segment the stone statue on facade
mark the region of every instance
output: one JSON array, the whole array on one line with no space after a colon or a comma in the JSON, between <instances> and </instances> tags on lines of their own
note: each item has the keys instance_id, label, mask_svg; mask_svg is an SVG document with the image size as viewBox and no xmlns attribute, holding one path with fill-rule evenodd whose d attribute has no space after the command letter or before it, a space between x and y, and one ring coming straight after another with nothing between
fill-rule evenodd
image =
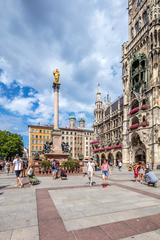
<instances>
[{"instance_id":1,"label":"stone statue on facade","mask_svg":"<svg viewBox=\"0 0 160 240\"><path fill-rule=\"evenodd\" d=\"M61 83L60 82L59 77L60 79L60 73L58 69L54 69L56 70L53 72L54 79L54 83L57 84Z\"/></svg>"}]
</instances>

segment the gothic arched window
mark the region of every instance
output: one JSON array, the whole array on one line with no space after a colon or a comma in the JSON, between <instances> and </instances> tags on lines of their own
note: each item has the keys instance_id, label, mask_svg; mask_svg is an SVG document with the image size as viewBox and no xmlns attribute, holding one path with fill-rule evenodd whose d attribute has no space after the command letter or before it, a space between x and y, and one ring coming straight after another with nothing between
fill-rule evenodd
<instances>
[{"instance_id":1,"label":"gothic arched window","mask_svg":"<svg viewBox=\"0 0 160 240\"><path fill-rule=\"evenodd\" d=\"M147 60L145 55L144 54L140 54L137 56L135 56L132 62L131 69L131 83L132 91L136 93L141 93L145 91L146 90L147 76Z\"/></svg>"}]
</instances>

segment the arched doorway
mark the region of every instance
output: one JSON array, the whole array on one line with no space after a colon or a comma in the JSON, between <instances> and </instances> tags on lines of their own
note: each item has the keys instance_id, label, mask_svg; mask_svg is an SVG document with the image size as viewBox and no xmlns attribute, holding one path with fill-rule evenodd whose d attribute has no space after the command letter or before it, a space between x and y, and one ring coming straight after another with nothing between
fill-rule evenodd
<instances>
[{"instance_id":1,"label":"arched doorway","mask_svg":"<svg viewBox=\"0 0 160 240\"><path fill-rule=\"evenodd\" d=\"M114 165L114 157L112 153L110 152L108 155L108 161L109 165Z\"/></svg>"},{"instance_id":2,"label":"arched doorway","mask_svg":"<svg viewBox=\"0 0 160 240\"><path fill-rule=\"evenodd\" d=\"M116 166L118 166L118 160L122 161L122 154L119 150L116 154Z\"/></svg>"},{"instance_id":3,"label":"arched doorway","mask_svg":"<svg viewBox=\"0 0 160 240\"><path fill-rule=\"evenodd\" d=\"M96 158L97 165L99 168L100 164L100 159L98 154L97 153Z\"/></svg>"},{"instance_id":4,"label":"arched doorway","mask_svg":"<svg viewBox=\"0 0 160 240\"><path fill-rule=\"evenodd\" d=\"M132 148L134 153L134 157L133 162L142 162L142 161L146 163L146 148L142 141L141 141L140 137L138 133L133 133L131 140Z\"/></svg>"},{"instance_id":5,"label":"arched doorway","mask_svg":"<svg viewBox=\"0 0 160 240\"><path fill-rule=\"evenodd\" d=\"M145 162L146 164L146 153L145 149L139 148L135 153L135 162Z\"/></svg>"},{"instance_id":6,"label":"arched doorway","mask_svg":"<svg viewBox=\"0 0 160 240\"><path fill-rule=\"evenodd\" d=\"M101 159L101 165L106 158L105 154L103 153L102 152Z\"/></svg>"}]
</instances>

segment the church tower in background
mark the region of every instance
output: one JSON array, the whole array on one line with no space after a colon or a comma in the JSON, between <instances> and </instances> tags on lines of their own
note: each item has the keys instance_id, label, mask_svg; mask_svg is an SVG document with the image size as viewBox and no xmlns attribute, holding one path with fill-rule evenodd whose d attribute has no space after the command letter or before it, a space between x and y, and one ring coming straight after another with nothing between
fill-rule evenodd
<instances>
[{"instance_id":1,"label":"church tower in background","mask_svg":"<svg viewBox=\"0 0 160 240\"><path fill-rule=\"evenodd\" d=\"M130 163L142 161L149 163L155 168L160 162L160 1L156 0L128 0L128 10L129 26L128 30L129 34L127 42L123 44L122 69L123 90L124 98L123 134L123 160Z\"/></svg>"}]
</instances>

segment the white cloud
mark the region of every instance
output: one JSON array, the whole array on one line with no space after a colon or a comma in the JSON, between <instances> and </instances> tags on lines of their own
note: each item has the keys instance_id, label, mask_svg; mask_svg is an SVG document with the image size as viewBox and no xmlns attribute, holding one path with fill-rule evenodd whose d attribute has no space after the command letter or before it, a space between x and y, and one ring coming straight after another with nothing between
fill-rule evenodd
<instances>
[{"instance_id":1,"label":"white cloud","mask_svg":"<svg viewBox=\"0 0 160 240\"><path fill-rule=\"evenodd\" d=\"M127 0L106 1L104 0L99 1L71 0L70 4L66 1L52 1L48 0L44 1L17 1L16 2L2 0L0 3L1 25L0 34L1 38L0 43L1 54L0 59L0 68L4 70L0 77L0 81L10 86L14 78L21 87L26 86L33 87L37 92L30 90L27 98L23 97L22 90L19 96L11 100L4 97L0 99L0 102L3 107L11 112L20 114L22 116L27 115L26 123L52 123L53 115L53 94L52 85L53 77L52 73L54 68L58 67L61 74L60 105L60 123L66 125L65 120L67 123L68 112L73 111L78 118L81 112L86 117L90 116L93 112L97 83L100 82L102 90L105 95L109 92L113 99L120 95L121 91L121 67L120 63L121 57L121 45L127 38ZM34 102L38 103L38 106L33 112L32 107ZM90 122L91 116L87 120Z\"/></svg>"},{"instance_id":2,"label":"white cloud","mask_svg":"<svg viewBox=\"0 0 160 240\"><path fill-rule=\"evenodd\" d=\"M0 105L4 108L14 113L17 113L21 115L26 115L33 114L32 107L35 100L34 98L29 98L17 97L12 100L10 100L5 97L1 97L0 100Z\"/></svg>"}]
</instances>

